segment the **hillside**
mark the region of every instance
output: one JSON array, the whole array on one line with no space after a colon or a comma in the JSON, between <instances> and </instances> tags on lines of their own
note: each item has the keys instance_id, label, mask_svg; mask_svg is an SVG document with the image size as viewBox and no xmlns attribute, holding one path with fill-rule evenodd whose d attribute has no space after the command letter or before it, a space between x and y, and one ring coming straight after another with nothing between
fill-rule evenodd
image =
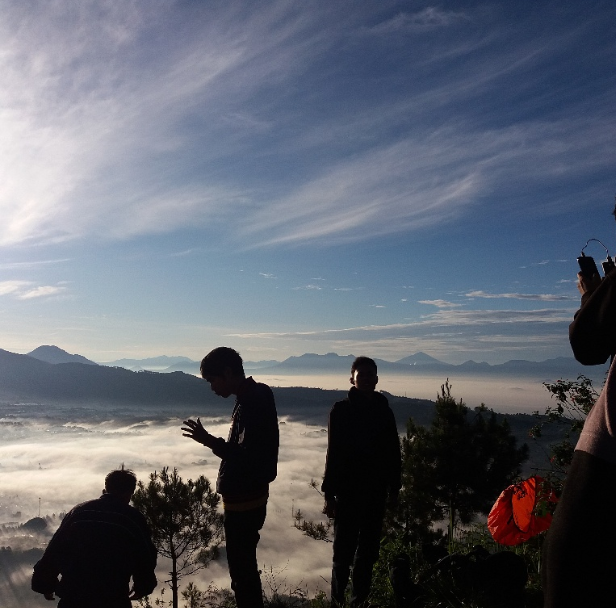
<instances>
[{"instance_id":1,"label":"hillside","mask_svg":"<svg viewBox=\"0 0 616 608\"><path fill-rule=\"evenodd\" d=\"M159 405L176 403L195 404L202 403L212 397L206 383L196 377L180 373L168 374L159 374L151 372L132 372L123 368L117 368L79 363L50 363L36 359L28 355L19 355L0 349L0 400L7 402L63 403L70 402L106 402L136 404L155 404Z\"/></svg>"}]
</instances>

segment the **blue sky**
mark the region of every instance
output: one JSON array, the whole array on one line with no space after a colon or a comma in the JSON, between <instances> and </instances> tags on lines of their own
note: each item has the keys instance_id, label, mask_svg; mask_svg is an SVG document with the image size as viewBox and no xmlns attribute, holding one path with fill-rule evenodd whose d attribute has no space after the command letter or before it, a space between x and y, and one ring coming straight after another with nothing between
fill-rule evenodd
<instances>
[{"instance_id":1,"label":"blue sky","mask_svg":"<svg viewBox=\"0 0 616 608\"><path fill-rule=\"evenodd\" d=\"M169 354L198 358L219 344L234 346L249 360L278 359L307 352L369 355L393 361L420 350L452 364L470 359L498 363L515 358L538 360L569 354L566 328L578 304L575 258L589 238L598 238L616 254L616 225L611 214L616 192L616 40L613 36L616 8L612 1L533 2L305 1L38 1L4 0L0 5L0 157L0 348L25 353L41 344L54 344L98 361ZM592 242L585 251L603 260L605 249Z\"/></svg>"}]
</instances>

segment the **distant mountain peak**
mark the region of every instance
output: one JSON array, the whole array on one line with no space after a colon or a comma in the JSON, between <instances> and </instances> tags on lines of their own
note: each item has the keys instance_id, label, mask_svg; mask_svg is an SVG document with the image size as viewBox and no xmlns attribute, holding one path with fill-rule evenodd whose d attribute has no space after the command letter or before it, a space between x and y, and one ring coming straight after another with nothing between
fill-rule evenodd
<instances>
[{"instance_id":1,"label":"distant mountain peak","mask_svg":"<svg viewBox=\"0 0 616 608\"><path fill-rule=\"evenodd\" d=\"M421 352L416 353L396 361L396 363L400 364L411 365L436 365L434 364L442 365L446 365L445 363L425 353Z\"/></svg>"},{"instance_id":2,"label":"distant mountain peak","mask_svg":"<svg viewBox=\"0 0 616 608\"><path fill-rule=\"evenodd\" d=\"M42 345L27 354L29 356L44 362L52 364L71 363L79 363L91 365L97 365L96 363L78 354L71 354L64 350L54 345Z\"/></svg>"}]
</instances>

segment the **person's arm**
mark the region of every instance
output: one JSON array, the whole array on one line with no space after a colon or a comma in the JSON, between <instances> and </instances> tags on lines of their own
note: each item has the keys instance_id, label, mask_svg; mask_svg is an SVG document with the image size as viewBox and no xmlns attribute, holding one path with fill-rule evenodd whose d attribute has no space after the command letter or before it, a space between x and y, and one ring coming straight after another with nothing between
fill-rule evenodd
<instances>
[{"instance_id":1,"label":"person's arm","mask_svg":"<svg viewBox=\"0 0 616 608\"><path fill-rule=\"evenodd\" d=\"M400 439L396 423L395 417L392 410L388 407L387 431L388 435L387 441L388 459L389 463L387 472L388 476L388 494L390 503L396 504L401 486L401 456Z\"/></svg>"},{"instance_id":2,"label":"person's arm","mask_svg":"<svg viewBox=\"0 0 616 608\"><path fill-rule=\"evenodd\" d=\"M321 490L324 494L325 502L323 509L323 513L329 517L333 518L335 514L335 499L338 488L338 483L340 472L340 459L341 441L340 426L341 426L339 413L334 406L330 412L328 420L328 443L324 475Z\"/></svg>"},{"instance_id":3,"label":"person's arm","mask_svg":"<svg viewBox=\"0 0 616 608\"><path fill-rule=\"evenodd\" d=\"M569 337L574 356L581 363L585 365L596 365L605 363L610 356L616 352L616 272L609 273L592 292L586 291L582 297L582 304L569 327Z\"/></svg>"},{"instance_id":4,"label":"person's arm","mask_svg":"<svg viewBox=\"0 0 616 608\"><path fill-rule=\"evenodd\" d=\"M70 511L63 519L59 527L52 537L41 559L35 564L31 581L31 589L36 592L44 595L46 600L55 600L54 593L58 584L58 578L60 574L60 570L58 564L58 555L62 550L62 546L66 536L68 528L73 516L73 511Z\"/></svg>"},{"instance_id":5,"label":"person's arm","mask_svg":"<svg viewBox=\"0 0 616 608\"><path fill-rule=\"evenodd\" d=\"M157 585L157 579L155 574L155 570L157 561L157 551L151 539L151 535L150 530L145 519L140 513L135 516L136 523L139 529L138 540L139 538L138 559L134 572L132 573L133 585L129 595L129 599L134 600L138 600L148 595L150 595Z\"/></svg>"}]
</instances>

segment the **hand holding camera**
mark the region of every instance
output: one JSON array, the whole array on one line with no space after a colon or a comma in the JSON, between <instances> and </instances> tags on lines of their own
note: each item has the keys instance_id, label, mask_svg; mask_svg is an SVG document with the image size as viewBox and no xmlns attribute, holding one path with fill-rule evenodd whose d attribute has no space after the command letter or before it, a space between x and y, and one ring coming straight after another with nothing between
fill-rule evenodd
<instances>
[{"instance_id":1,"label":"hand holding camera","mask_svg":"<svg viewBox=\"0 0 616 608\"><path fill-rule=\"evenodd\" d=\"M616 267L616 266L607 249L598 239L590 239L582 249L581 254L577 259L580 270L578 273L578 289L582 295L593 292L598 286L602 279L594 259L590 256L585 255L584 250L591 241L598 241L606 250L607 256L606 260L602 263L602 268L605 275Z\"/></svg>"}]
</instances>

